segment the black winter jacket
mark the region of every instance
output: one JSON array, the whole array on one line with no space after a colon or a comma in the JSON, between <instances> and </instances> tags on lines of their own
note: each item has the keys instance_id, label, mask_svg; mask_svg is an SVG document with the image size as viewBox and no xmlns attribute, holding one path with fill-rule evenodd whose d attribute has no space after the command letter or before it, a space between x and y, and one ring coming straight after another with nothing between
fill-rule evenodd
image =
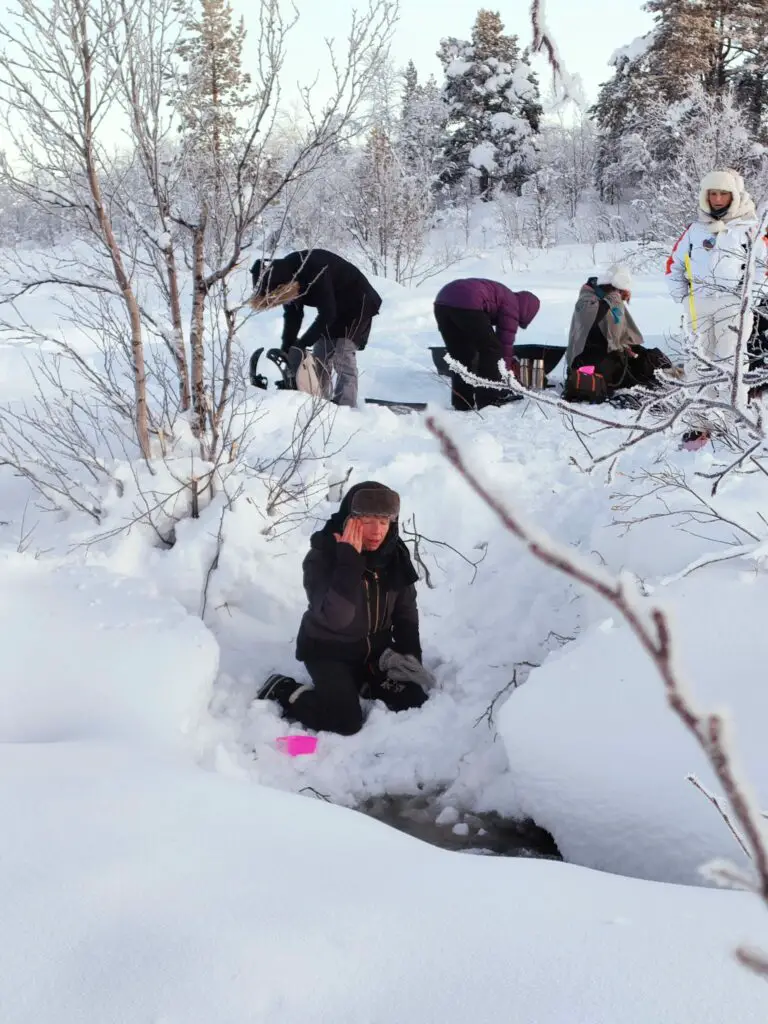
<instances>
[{"instance_id":1,"label":"black winter jacket","mask_svg":"<svg viewBox=\"0 0 768 1024\"><path fill-rule=\"evenodd\" d=\"M285 352L294 345L307 349L324 336L330 339L349 338L362 350L367 343L371 318L378 314L382 302L381 298L361 271L355 266L336 254L322 249L298 251L273 261L268 267L261 282L262 264L258 259L251 268L254 288L262 294L278 286L294 281L299 283L301 290L300 298L284 306L284 326L281 346ZM317 317L300 339L299 333L303 320L305 306L316 307Z\"/></svg>"},{"instance_id":2,"label":"black winter jacket","mask_svg":"<svg viewBox=\"0 0 768 1024\"><path fill-rule=\"evenodd\" d=\"M339 512L332 516L324 528L312 536L310 550L303 563L303 575L309 606L302 619L297 639L296 656L299 661L337 660L358 664L376 665L382 652L390 646L402 654L413 654L421 661L418 609L414 583L418 578L405 545L398 535L397 524L393 524L382 546L375 552L359 553L350 545L336 541L333 533L341 533L351 505L351 498L358 488L376 486L369 482L351 489L346 496Z\"/></svg>"}]
</instances>

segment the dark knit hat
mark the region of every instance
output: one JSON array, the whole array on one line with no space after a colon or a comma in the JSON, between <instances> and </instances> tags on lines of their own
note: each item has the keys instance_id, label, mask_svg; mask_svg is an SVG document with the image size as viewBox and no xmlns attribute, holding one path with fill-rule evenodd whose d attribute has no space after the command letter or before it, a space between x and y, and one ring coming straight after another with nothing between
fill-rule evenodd
<instances>
[{"instance_id":1,"label":"dark knit hat","mask_svg":"<svg viewBox=\"0 0 768 1024\"><path fill-rule=\"evenodd\" d=\"M385 517L393 521L397 520L400 510L400 498L396 492L382 485L375 487L362 487L356 491L352 498L351 509L351 516L368 516Z\"/></svg>"}]
</instances>

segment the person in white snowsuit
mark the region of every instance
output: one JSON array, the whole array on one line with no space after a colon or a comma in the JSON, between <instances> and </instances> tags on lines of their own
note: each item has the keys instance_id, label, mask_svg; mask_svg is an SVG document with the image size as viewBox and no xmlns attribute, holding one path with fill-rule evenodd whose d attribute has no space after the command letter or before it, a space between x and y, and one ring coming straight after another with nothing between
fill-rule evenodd
<instances>
[{"instance_id":1,"label":"person in white snowsuit","mask_svg":"<svg viewBox=\"0 0 768 1024\"><path fill-rule=\"evenodd\" d=\"M758 223L754 202L746 190L743 179L735 170L713 170L703 178L700 188L698 219L687 227L675 244L666 266L668 284L673 298L687 306L690 324L696 336L696 350L701 358L715 364L726 365L733 360L737 346L742 284L745 272L749 239L757 234ZM704 378L707 371L693 355L685 369L687 379ZM759 240L757 288L762 288L765 272L765 239ZM707 394L713 398L727 400L726 388L709 388ZM747 395L745 387L738 404L745 404ZM749 359L745 349L743 356L745 370ZM708 436L706 431L698 431L704 439Z\"/></svg>"}]
</instances>

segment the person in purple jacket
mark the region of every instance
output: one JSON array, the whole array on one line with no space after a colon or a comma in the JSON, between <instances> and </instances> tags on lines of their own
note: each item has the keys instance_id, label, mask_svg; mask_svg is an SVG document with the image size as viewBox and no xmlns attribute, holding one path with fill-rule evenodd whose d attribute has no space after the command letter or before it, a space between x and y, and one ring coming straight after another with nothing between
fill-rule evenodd
<instances>
[{"instance_id":1,"label":"person in purple jacket","mask_svg":"<svg viewBox=\"0 0 768 1024\"><path fill-rule=\"evenodd\" d=\"M435 300L434 313L438 328L450 356L481 378L492 381L501 380L498 365L502 357L508 369L515 370L514 345L518 328L527 328L539 311L540 301L536 295L527 291L513 292L501 283L487 279L467 278L450 282L440 290ZM457 374L452 374L452 405L454 409L464 411L503 403L507 396L497 389L477 387L467 383Z\"/></svg>"}]
</instances>

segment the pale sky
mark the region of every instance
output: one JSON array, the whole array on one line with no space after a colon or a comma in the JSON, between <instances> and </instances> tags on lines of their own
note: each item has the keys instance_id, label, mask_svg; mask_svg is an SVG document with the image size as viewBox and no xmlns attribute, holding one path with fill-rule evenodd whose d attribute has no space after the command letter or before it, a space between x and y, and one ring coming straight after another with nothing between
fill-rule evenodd
<instances>
[{"instance_id":1,"label":"pale sky","mask_svg":"<svg viewBox=\"0 0 768 1024\"><path fill-rule=\"evenodd\" d=\"M588 102L594 101L599 83L610 77L608 61L614 51L652 28L652 17L641 9L641 0L615 0L609 5L603 0L545 0L547 21L569 72L581 76ZM517 33L523 46L530 42L529 0L507 0L503 2L476 0L401 0L401 16L393 47L393 58L403 67L411 57L424 78L434 72L440 81L440 65L435 55L441 37L451 35L467 39L477 12L481 7L499 11L508 32ZM322 50L322 39L327 36L336 36L342 44L352 9L365 7L365 0L294 0L301 16L291 35L285 78L286 91L297 78L311 79L318 68L318 61L326 65ZM252 0L233 0L234 10L245 15L247 27L250 21L248 11L254 7ZM549 90L550 80L539 57L535 66L539 72L543 95Z\"/></svg>"}]
</instances>

